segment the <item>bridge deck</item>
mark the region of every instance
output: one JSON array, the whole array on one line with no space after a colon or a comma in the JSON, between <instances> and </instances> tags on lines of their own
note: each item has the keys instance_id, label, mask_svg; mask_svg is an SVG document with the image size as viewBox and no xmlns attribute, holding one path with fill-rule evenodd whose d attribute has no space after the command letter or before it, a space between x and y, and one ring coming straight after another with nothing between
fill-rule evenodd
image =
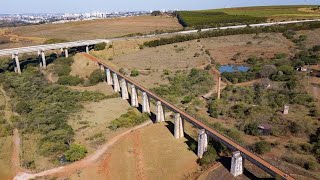
<instances>
[{"instance_id":1,"label":"bridge deck","mask_svg":"<svg viewBox=\"0 0 320 180\"><path fill-rule=\"evenodd\" d=\"M232 149L232 150L236 150L240 151L243 156L251 162L253 163L264 170L268 173L274 176L277 175L283 178L284 179L289 179L287 180L295 179L278 168L274 166L255 154L243 147L239 144L223 135L217 131L212 129L192 116L181 110L164 99L160 97L155 94L129 78L123 75L116 70L110 67L109 66L98 59L88 54L82 54L91 60L100 63L111 71L115 73L122 78L124 78L127 82L136 86L136 88L142 91L147 93L150 97L157 101L161 101L163 106L177 113L180 113L182 118L193 124L199 128L205 129L210 136L226 145L228 147Z\"/></svg>"}]
</instances>

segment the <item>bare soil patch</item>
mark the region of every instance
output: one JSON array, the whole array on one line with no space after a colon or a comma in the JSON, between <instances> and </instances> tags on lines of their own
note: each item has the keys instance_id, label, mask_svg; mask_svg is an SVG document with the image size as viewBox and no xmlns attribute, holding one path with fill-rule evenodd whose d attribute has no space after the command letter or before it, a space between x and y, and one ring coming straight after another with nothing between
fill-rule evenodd
<instances>
[{"instance_id":1,"label":"bare soil patch","mask_svg":"<svg viewBox=\"0 0 320 180\"><path fill-rule=\"evenodd\" d=\"M92 72L100 68L98 67L100 66L94 65L96 64L92 61L88 61L87 58L86 58L80 54L76 54L73 59L75 60L71 66L71 70L70 75L74 76L78 76L81 78L88 78Z\"/></svg>"}]
</instances>

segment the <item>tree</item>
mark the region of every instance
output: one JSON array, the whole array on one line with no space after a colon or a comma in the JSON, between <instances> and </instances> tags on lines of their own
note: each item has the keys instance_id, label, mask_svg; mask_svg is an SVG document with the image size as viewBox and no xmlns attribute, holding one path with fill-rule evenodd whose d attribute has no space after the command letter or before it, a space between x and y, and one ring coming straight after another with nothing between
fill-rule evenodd
<instances>
[{"instance_id":1,"label":"tree","mask_svg":"<svg viewBox=\"0 0 320 180\"><path fill-rule=\"evenodd\" d=\"M99 43L95 45L94 46L94 50L96 51L100 51L105 49L106 45L106 43L104 42L100 43Z\"/></svg>"},{"instance_id":2,"label":"tree","mask_svg":"<svg viewBox=\"0 0 320 180\"><path fill-rule=\"evenodd\" d=\"M255 122L247 124L244 128L244 132L247 134L256 136L256 134L257 136L259 132L258 129L258 124Z\"/></svg>"},{"instance_id":3,"label":"tree","mask_svg":"<svg viewBox=\"0 0 320 180\"><path fill-rule=\"evenodd\" d=\"M133 71L132 69L130 76L135 77L137 77L140 73L138 70L134 69Z\"/></svg>"},{"instance_id":4,"label":"tree","mask_svg":"<svg viewBox=\"0 0 320 180\"><path fill-rule=\"evenodd\" d=\"M106 78L106 76L104 72L99 69L98 69L94 71L90 74L89 78L88 78L90 83L89 84L91 85L95 85L99 83L99 82L103 82Z\"/></svg>"},{"instance_id":5,"label":"tree","mask_svg":"<svg viewBox=\"0 0 320 180\"><path fill-rule=\"evenodd\" d=\"M86 148L84 146L77 144L72 144L69 149L65 153L66 159L71 162L74 162L80 160L86 156L87 152Z\"/></svg>"},{"instance_id":6,"label":"tree","mask_svg":"<svg viewBox=\"0 0 320 180\"><path fill-rule=\"evenodd\" d=\"M210 164L218 159L218 155L215 149L210 145L207 147L207 151L204 153L202 158L200 160L199 158L199 163L201 166Z\"/></svg>"},{"instance_id":7,"label":"tree","mask_svg":"<svg viewBox=\"0 0 320 180\"><path fill-rule=\"evenodd\" d=\"M271 151L271 144L269 142L265 141L262 141L255 143L253 149L256 153L261 154L263 154Z\"/></svg>"}]
</instances>

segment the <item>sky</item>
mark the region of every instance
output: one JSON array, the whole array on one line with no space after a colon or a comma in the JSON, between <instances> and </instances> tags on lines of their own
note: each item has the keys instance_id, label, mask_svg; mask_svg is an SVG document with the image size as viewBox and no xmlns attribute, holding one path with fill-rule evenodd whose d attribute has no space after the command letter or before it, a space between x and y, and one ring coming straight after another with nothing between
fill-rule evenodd
<instances>
[{"instance_id":1,"label":"sky","mask_svg":"<svg viewBox=\"0 0 320 180\"><path fill-rule=\"evenodd\" d=\"M152 10L159 10L163 9L176 10L174 9L183 10L210 9L233 7L250 6L279 5L290 5L311 4L320 5L320 0L0 0L0 14L7 14L30 13L54 13L77 12L108 11L106 12L125 11Z\"/></svg>"}]
</instances>

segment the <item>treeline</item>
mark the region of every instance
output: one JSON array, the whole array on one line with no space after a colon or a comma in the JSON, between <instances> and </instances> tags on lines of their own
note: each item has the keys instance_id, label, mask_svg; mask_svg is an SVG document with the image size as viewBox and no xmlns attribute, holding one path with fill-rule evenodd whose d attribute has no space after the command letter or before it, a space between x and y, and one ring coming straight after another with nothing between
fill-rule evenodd
<instances>
[{"instance_id":1,"label":"treeline","mask_svg":"<svg viewBox=\"0 0 320 180\"><path fill-rule=\"evenodd\" d=\"M256 17L244 15L230 15L223 12L211 12L189 11L180 11L177 13L177 17L180 24L185 27L207 28L208 27L219 27L228 25L245 24L250 24L266 22L267 18L265 17Z\"/></svg>"},{"instance_id":2,"label":"treeline","mask_svg":"<svg viewBox=\"0 0 320 180\"><path fill-rule=\"evenodd\" d=\"M37 68L29 67L19 76L14 73L7 72L0 75L0 83L12 100L13 110L21 115L16 117L12 120L15 126L24 134L32 134L36 133L42 135L42 136L38 142L38 147L40 154L54 158L58 155L65 153L73 142L74 132L72 128L67 122L68 116L72 113L79 111L82 107L80 102L91 101L98 101L106 97L100 93L84 91L84 92L73 91L65 87L54 84L48 84L45 78Z\"/></svg>"},{"instance_id":3,"label":"treeline","mask_svg":"<svg viewBox=\"0 0 320 180\"><path fill-rule=\"evenodd\" d=\"M231 35L246 34L271 33L269 32L282 33L290 29L296 31L320 28L320 22L309 22L307 23L292 24L282 25L273 26L259 27L249 27L237 29L214 30L211 31L201 32L194 34L182 35L178 35L171 37L165 38L161 38L156 40L148 41L144 43L144 46L149 47L154 47L163 45L176 43L188 41L197 39L215 37Z\"/></svg>"}]
</instances>

